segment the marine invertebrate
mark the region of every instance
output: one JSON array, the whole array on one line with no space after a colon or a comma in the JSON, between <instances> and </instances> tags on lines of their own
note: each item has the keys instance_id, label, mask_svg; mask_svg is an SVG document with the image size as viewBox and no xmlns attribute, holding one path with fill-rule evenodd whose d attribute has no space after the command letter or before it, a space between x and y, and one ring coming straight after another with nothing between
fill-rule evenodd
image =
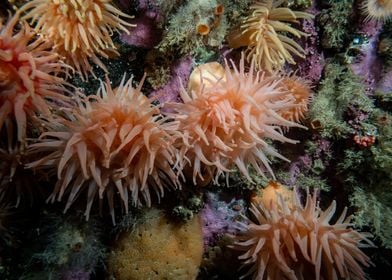
<instances>
[{"instance_id":1,"label":"marine invertebrate","mask_svg":"<svg viewBox=\"0 0 392 280\"><path fill-rule=\"evenodd\" d=\"M56 0L34 0L27 2L20 10L26 13L23 18L35 23L35 30L43 36L48 41L53 42L55 51L64 57L66 63L74 67L82 78L87 78L88 74L93 72L89 59L107 72L105 65L101 61L99 56L107 58L111 55L118 54L111 38L112 34L121 30L129 34L127 27L132 27L133 25L120 18L133 18L122 12L112 5L109 0L89 0L85 1L79 0L72 1Z\"/></svg>"},{"instance_id":2,"label":"marine invertebrate","mask_svg":"<svg viewBox=\"0 0 392 280\"><path fill-rule=\"evenodd\" d=\"M334 200L325 211L321 210L315 192L311 195L307 193L305 207L301 203L295 189L292 196L291 205L278 193L275 201L271 201L269 206L260 203L251 205L250 210L255 219L237 223L241 231L235 238L234 249L244 252L239 258L247 265L252 265L247 274L253 274L255 279L262 279L266 278L277 279L365 279L365 274L360 265L368 267L371 263L370 259L360 248L375 246L368 238L372 235L365 233L359 232L352 228L350 223L351 217L346 217L347 211L346 207L334 224L329 224L336 210L336 204Z\"/></svg>"},{"instance_id":3,"label":"marine invertebrate","mask_svg":"<svg viewBox=\"0 0 392 280\"><path fill-rule=\"evenodd\" d=\"M267 77L261 72L254 72L255 62L252 62L249 72L245 72L245 59L243 55L238 69L232 62L233 71L227 61L224 68L224 77L217 76L210 72L200 74L199 78L202 86L197 86L197 83L187 91L183 89L180 94L184 103L173 103L164 105L175 111L170 116L179 121L179 130L184 132L184 137L178 139L176 143L181 152L189 161L194 183L199 179L213 178L216 183L220 175L230 171L235 165L248 180L252 181L248 171L248 163L262 176L266 170L273 176L273 172L269 164L267 156L271 156L286 159L267 143L266 139L276 140L282 142L297 143L297 141L285 137L280 126L295 127L303 127L281 117L280 112L293 106L294 98L280 86L280 80L273 77ZM221 71L216 74L220 75Z\"/></svg>"},{"instance_id":4,"label":"marine invertebrate","mask_svg":"<svg viewBox=\"0 0 392 280\"><path fill-rule=\"evenodd\" d=\"M274 70L278 70L282 68L285 62L295 64L292 53L300 57L304 57L305 53L304 49L292 39L288 37L285 33L290 34L298 38L302 36L307 36L307 34L292 27L287 23L296 23L298 19L312 19L313 15L304 12L294 11L288 8L279 7L283 1L263 0L254 4L250 7L251 13L241 25L239 28L235 29L229 34L227 39L230 47L235 48L246 47L247 61L255 59L257 68L270 72Z\"/></svg>"},{"instance_id":5,"label":"marine invertebrate","mask_svg":"<svg viewBox=\"0 0 392 280\"><path fill-rule=\"evenodd\" d=\"M307 81L296 76L292 75L293 76L287 76L283 78L281 82L282 86L288 90L292 95L295 99L295 106L286 110L282 111L282 116L286 119L292 121L299 122L305 118L305 115L308 111L308 105L310 101L312 96L312 92L309 85Z\"/></svg>"},{"instance_id":6,"label":"marine invertebrate","mask_svg":"<svg viewBox=\"0 0 392 280\"><path fill-rule=\"evenodd\" d=\"M20 28L15 28L19 20L19 13L11 17L6 24L0 24L0 129L2 129L6 123L11 123L15 122L16 128L17 140L23 145L25 141L27 128L30 123L34 123L38 125L36 119L38 115L44 115L49 116L51 113L51 108L54 104L54 99L59 105L68 99L63 93L65 91L63 78L56 76L64 70L63 65L59 60L59 56L49 51L51 46L40 39L35 40L36 35L31 29L26 22L21 21Z\"/></svg>"},{"instance_id":7,"label":"marine invertebrate","mask_svg":"<svg viewBox=\"0 0 392 280\"><path fill-rule=\"evenodd\" d=\"M392 1L390 0L366 0L362 5L362 10L363 12L366 16L366 20L379 20L384 21L388 19L392 16Z\"/></svg>"},{"instance_id":8,"label":"marine invertebrate","mask_svg":"<svg viewBox=\"0 0 392 280\"><path fill-rule=\"evenodd\" d=\"M134 230L122 233L111 252L109 259L109 271L111 275L117 279L196 279L202 259L203 253L203 240L200 217L196 216L190 221L186 223L174 223L169 220L162 211L153 208L146 212Z\"/></svg>"},{"instance_id":9,"label":"marine invertebrate","mask_svg":"<svg viewBox=\"0 0 392 280\"><path fill-rule=\"evenodd\" d=\"M42 134L38 143L32 144L29 152L43 155L40 159L27 165L31 168L41 168L48 167L56 170L58 181L48 201L61 200L65 193L69 195L65 210L67 210L82 191L87 191L87 205L85 213L87 220L93 202L98 193L101 200L104 194L107 196L113 221L114 223L114 209L113 198L118 192L127 213L129 196L133 204L138 206L142 204L151 205L151 191L155 192L159 199L164 193L164 188L169 186L177 186L177 176L171 166L175 163L176 151L172 145L177 135L176 124L162 117L157 106L151 105L150 100L141 93L142 81L137 88L133 88L131 79L125 82L125 75L118 89L112 89L109 82L102 86L96 95L87 97L81 96L78 101L79 105L74 111L64 112L67 116L52 121L47 124L49 131Z\"/></svg>"}]
</instances>

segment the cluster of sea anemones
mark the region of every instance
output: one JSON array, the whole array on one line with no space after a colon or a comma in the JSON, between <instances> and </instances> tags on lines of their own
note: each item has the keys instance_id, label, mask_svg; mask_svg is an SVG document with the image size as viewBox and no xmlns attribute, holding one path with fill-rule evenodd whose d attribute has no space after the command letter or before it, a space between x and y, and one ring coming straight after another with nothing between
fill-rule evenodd
<instances>
[{"instance_id":1,"label":"cluster of sea anemones","mask_svg":"<svg viewBox=\"0 0 392 280\"><path fill-rule=\"evenodd\" d=\"M251 267L247 275L253 275L255 279L366 279L365 274L360 265L368 267L371 263L370 258L359 248L374 247L373 243L369 240L370 234L358 232L351 227L350 216L346 217L347 209L343 211L339 218L334 223L330 223L336 211L336 204L335 200L324 212L319 206L316 193L306 195L305 206L301 204L297 190L293 190L290 201L286 199L279 193L269 199L261 200L253 204L250 209L255 219L246 219L238 224L240 233L234 237L235 241L233 248L244 253L239 256L240 260ZM262 203L268 201L269 204Z\"/></svg>"}]
</instances>

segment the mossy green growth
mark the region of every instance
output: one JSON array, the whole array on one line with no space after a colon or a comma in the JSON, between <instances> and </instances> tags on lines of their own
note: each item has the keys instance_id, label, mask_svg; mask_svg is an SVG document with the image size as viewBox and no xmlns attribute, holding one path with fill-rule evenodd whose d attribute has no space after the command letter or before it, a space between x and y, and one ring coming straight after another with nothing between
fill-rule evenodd
<instances>
[{"instance_id":1,"label":"mossy green growth","mask_svg":"<svg viewBox=\"0 0 392 280\"><path fill-rule=\"evenodd\" d=\"M379 110L375 110L368 121L374 124L377 128L376 143L369 148L359 148L353 147L345 151L343 161L338 164L340 175L344 175L346 186L352 189L351 203L357 210L354 217L355 223L359 226L370 226L371 230L386 248L392 249L392 172L392 115L384 111Z\"/></svg>"},{"instance_id":2,"label":"mossy green growth","mask_svg":"<svg viewBox=\"0 0 392 280\"><path fill-rule=\"evenodd\" d=\"M345 66L332 62L325 66L324 79L320 82L320 87L315 95L310 110L313 128L319 129L322 137L337 139L347 137L353 130L344 119L344 114L347 110L349 106L353 106L365 112L371 112L373 109L373 102L365 95L365 87L360 81L359 77L353 74L351 70Z\"/></svg>"},{"instance_id":3,"label":"mossy green growth","mask_svg":"<svg viewBox=\"0 0 392 280\"><path fill-rule=\"evenodd\" d=\"M287 4L287 7L291 9L304 9L309 8L312 4L313 1L311 0L286 0Z\"/></svg>"},{"instance_id":4,"label":"mossy green growth","mask_svg":"<svg viewBox=\"0 0 392 280\"><path fill-rule=\"evenodd\" d=\"M343 48L345 41L349 37L350 20L353 9L353 0L341 0L337 1L330 1L330 8L322 10L322 12L318 15L317 20L318 24L322 30L321 37L321 43L324 48L331 49L339 49Z\"/></svg>"},{"instance_id":5,"label":"mossy green growth","mask_svg":"<svg viewBox=\"0 0 392 280\"><path fill-rule=\"evenodd\" d=\"M228 26L226 17L224 13L220 15L215 15L215 9L221 4L215 0L191 0L179 8L175 14L171 16L163 39L159 45L159 49L163 52L170 51L178 51L182 54L195 54L197 50L204 47L209 48L220 47L227 32ZM198 30L198 27L204 25L209 31L203 29ZM202 30L206 32L203 34Z\"/></svg>"}]
</instances>

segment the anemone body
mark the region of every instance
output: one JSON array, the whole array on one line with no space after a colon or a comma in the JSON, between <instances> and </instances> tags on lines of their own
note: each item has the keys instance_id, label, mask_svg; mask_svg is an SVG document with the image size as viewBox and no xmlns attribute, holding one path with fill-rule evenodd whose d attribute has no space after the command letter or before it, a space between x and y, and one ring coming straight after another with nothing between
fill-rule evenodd
<instances>
[{"instance_id":1,"label":"anemone body","mask_svg":"<svg viewBox=\"0 0 392 280\"><path fill-rule=\"evenodd\" d=\"M112 5L109 0L34 0L26 3L20 10L27 12L24 17L35 24L35 30L41 34L48 41L53 42L55 51L63 57L67 63L75 68L82 78L87 78L88 74L94 74L89 59L107 72L106 68L98 56L108 58L110 54L118 55L111 37L115 31L122 31L129 33L127 27L132 27L133 25L120 18L133 18L128 15L123 13Z\"/></svg>"},{"instance_id":2,"label":"anemone body","mask_svg":"<svg viewBox=\"0 0 392 280\"><path fill-rule=\"evenodd\" d=\"M29 164L29 168L53 168L57 173L58 181L51 196L47 199L52 202L56 199L61 200L65 193L69 196L65 210L67 210L82 191L87 192L87 206L85 214L87 219L94 199L98 195L101 200L106 193L111 213L114 221L114 195L118 193L127 212L129 202L136 206L143 205L151 206L151 191L156 192L158 198L163 196L165 187L177 187L177 176L171 166L175 164L176 151L172 145L176 136L176 123L168 121L160 115L158 107L151 105L150 101L140 92L141 83L138 88L133 88L131 79L125 83L124 79L118 88L113 90L108 83L101 87L97 95L86 97L82 95L79 99L79 106L75 109L66 113L66 117L47 123L48 131L42 134L39 142L31 145L30 152L40 154L41 159Z\"/></svg>"},{"instance_id":3,"label":"anemone body","mask_svg":"<svg viewBox=\"0 0 392 280\"><path fill-rule=\"evenodd\" d=\"M267 206L260 202L252 205L250 210L255 220L248 219L238 224L241 233L235 237L234 249L244 252L239 258L246 265L252 266L247 275L253 275L253 279L366 279L365 274L361 266L369 266L371 263L370 258L359 248L374 246L372 242L368 239L371 235L367 233L362 233L351 228L350 217L346 217L347 209L345 209L335 223L330 223L336 211L336 204L335 200L324 212L320 208L314 191L313 197L308 193L304 207L300 202L296 191L294 190L291 201L285 201L281 195L277 193L276 200Z\"/></svg>"},{"instance_id":4,"label":"anemone body","mask_svg":"<svg viewBox=\"0 0 392 280\"><path fill-rule=\"evenodd\" d=\"M189 162L189 166L192 170L192 176L195 184L199 179L203 181L207 178L212 179L216 182L220 175L231 171L235 165L247 179L251 181L247 166L252 165L262 176L267 170L273 177L273 172L269 164L268 156L273 156L285 159L267 143L267 139L291 143L296 143L296 141L286 138L281 130L282 126L300 126L281 117L280 112L293 106L294 98L288 91L279 86L280 80L273 77L265 77L264 73L254 71L254 63L252 63L249 72L245 72L244 59L243 56L238 70L233 63L233 71L226 62L223 73L216 65L207 67L208 71L205 75L199 68L200 86L191 78L192 86L189 91L183 90L181 96L184 103L172 104L168 105L175 111L171 116L179 122L179 129L185 135L176 144L181 152ZM213 73L211 69L217 69L217 72Z\"/></svg>"},{"instance_id":5,"label":"anemone body","mask_svg":"<svg viewBox=\"0 0 392 280\"><path fill-rule=\"evenodd\" d=\"M284 88L288 90L295 99L295 106L281 113L282 117L290 121L299 122L304 120L308 111L308 106L312 98L312 92L310 88L309 83L303 79L295 76L286 76L282 79L281 83Z\"/></svg>"},{"instance_id":6,"label":"anemone body","mask_svg":"<svg viewBox=\"0 0 392 280\"><path fill-rule=\"evenodd\" d=\"M305 53L304 49L286 34L299 38L302 36L307 36L307 34L296 29L290 26L289 23L296 23L300 19L312 19L313 15L303 12L293 11L288 8L279 7L283 1L263 0L250 6L251 14L245 20L239 28L230 33L227 39L230 47L235 48L246 47L247 58L248 62L255 58L257 68L269 72L282 69L283 65L287 62L291 64L295 64L292 53L300 57L304 57Z\"/></svg>"},{"instance_id":7,"label":"anemone body","mask_svg":"<svg viewBox=\"0 0 392 280\"><path fill-rule=\"evenodd\" d=\"M35 38L36 34L31 29L23 20L18 28L15 27L19 21L19 15L15 14L5 25L0 24L0 130L9 124L16 123L16 131L9 131L17 134L17 139L20 143L24 143L26 139L26 131L29 123L35 123L37 127L40 124L36 122L37 115L51 115L51 109L55 103L59 105L68 98L63 94L65 90L64 85L65 83L63 79L57 76L64 68L57 55L50 52L50 46L41 40Z\"/></svg>"}]
</instances>

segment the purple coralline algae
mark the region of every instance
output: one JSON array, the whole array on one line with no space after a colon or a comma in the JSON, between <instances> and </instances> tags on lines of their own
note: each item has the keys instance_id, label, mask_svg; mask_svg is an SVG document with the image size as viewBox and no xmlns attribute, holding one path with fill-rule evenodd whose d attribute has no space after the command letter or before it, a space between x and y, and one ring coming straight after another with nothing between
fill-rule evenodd
<instances>
[{"instance_id":1,"label":"purple coralline algae","mask_svg":"<svg viewBox=\"0 0 392 280\"><path fill-rule=\"evenodd\" d=\"M206 202L204 207L201 212L202 220L202 227L204 239L204 244L205 248L216 245L217 241L225 234L235 234L238 230L236 226L236 221L241 220L241 216L245 214L246 208L244 199L239 199L233 198L229 201L226 201L221 198L219 194L213 193L206 193L207 197Z\"/></svg>"},{"instance_id":2,"label":"purple coralline algae","mask_svg":"<svg viewBox=\"0 0 392 280\"><path fill-rule=\"evenodd\" d=\"M162 21L162 17L159 12L158 8L155 4L155 1L140 1L138 8L138 15L133 19L129 21L131 24L135 24L137 27L130 27L129 34L123 33L120 38L124 42L130 45L146 49L150 49L157 45L160 41L162 36L162 30L157 26L160 21ZM123 3L124 7L126 7L126 3ZM128 2L127 0L122 2Z\"/></svg>"},{"instance_id":3,"label":"purple coralline algae","mask_svg":"<svg viewBox=\"0 0 392 280\"><path fill-rule=\"evenodd\" d=\"M153 99L157 99L161 104L168 102L179 102L180 100L179 94L183 87L186 87L189 79L189 76L193 66L193 60L191 56L187 56L178 60L172 64L171 69L171 77L167 84L160 88L156 90L152 91L149 97Z\"/></svg>"},{"instance_id":4,"label":"purple coralline algae","mask_svg":"<svg viewBox=\"0 0 392 280\"><path fill-rule=\"evenodd\" d=\"M314 21L306 20L302 20L302 31L310 36L303 38L303 44L305 52L305 59L299 59L297 63L298 72L299 76L303 77L309 80L314 84L318 83L321 77L323 69L325 64L324 55L318 46L319 44L319 36L316 29L316 25ZM316 16L319 12L316 8L312 8L305 11Z\"/></svg>"},{"instance_id":5,"label":"purple coralline algae","mask_svg":"<svg viewBox=\"0 0 392 280\"><path fill-rule=\"evenodd\" d=\"M361 45L359 49L361 53L358 60L350 65L353 72L357 75L361 77L366 86L366 93L373 93L377 82L380 78L382 69L382 62L377 55L377 45L379 34L382 28L382 23L378 21L363 22L360 32L358 32L362 34L368 38L368 42Z\"/></svg>"}]
</instances>

